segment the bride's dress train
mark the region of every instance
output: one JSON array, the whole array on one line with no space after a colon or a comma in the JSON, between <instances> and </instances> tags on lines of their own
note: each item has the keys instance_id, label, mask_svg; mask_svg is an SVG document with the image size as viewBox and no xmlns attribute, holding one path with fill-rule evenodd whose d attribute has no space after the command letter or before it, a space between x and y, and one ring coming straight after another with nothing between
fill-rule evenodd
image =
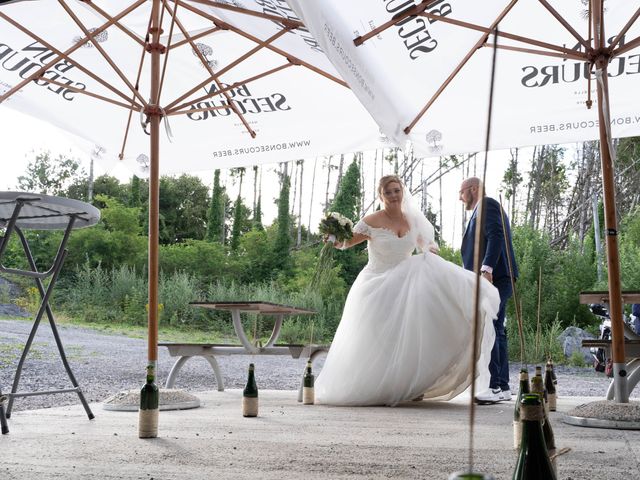
<instances>
[{"instance_id":1,"label":"bride's dress train","mask_svg":"<svg viewBox=\"0 0 640 480\"><path fill-rule=\"evenodd\" d=\"M393 405L424 394L425 398L446 400L454 397L470 386L475 275L430 252L412 256L418 241L416 231L410 230L403 238L384 228L374 228L361 221L354 230L369 236L368 248L369 262L356 279L348 295L341 320L324 365L315 385L317 403L336 405ZM493 319L497 314L500 299L497 290L488 281L481 279L480 308L481 353L477 363L479 375L488 386L488 366L494 339Z\"/></svg>"}]
</instances>

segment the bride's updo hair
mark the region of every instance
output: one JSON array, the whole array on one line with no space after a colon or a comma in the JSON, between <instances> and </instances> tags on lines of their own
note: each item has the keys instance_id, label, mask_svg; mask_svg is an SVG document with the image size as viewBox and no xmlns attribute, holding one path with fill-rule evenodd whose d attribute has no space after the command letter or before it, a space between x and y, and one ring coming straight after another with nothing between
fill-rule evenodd
<instances>
[{"instance_id":1,"label":"bride's updo hair","mask_svg":"<svg viewBox=\"0 0 640 480\"><path fill-rule=\"evenodd\" d=\"M381 198L384 191L388 184L395 182L402 186L404 185L401 179L398 175L392 174L394 175L387 175L380 178L378 186L378 193Z\"/></svg>"}]
</instances>

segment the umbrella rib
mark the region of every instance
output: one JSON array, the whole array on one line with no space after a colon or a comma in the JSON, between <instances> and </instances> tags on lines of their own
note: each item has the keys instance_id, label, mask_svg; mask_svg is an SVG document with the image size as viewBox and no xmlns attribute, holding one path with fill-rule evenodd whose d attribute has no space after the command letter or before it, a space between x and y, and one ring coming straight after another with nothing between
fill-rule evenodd
<instances>
[{"instance_id":1,"label":"umbrella rib","mask_svg":"<svg viewBox=\"0 0 640 480\"><path fill-rule=\"evenodd\" d=\"M149 42L150 35L149 34L154 19L150 17L147 27L147 31L141 52L135 87L137 91L139 88L139 83L145 59L146 46ZM130 130L133 112L133 108L129 108L126 125L120 152L118 156L121 161L124 157L124 151L126 147ZM133 105L135 98L133 94L129 102Z\"/></svg>"},{"instance_id":2,"label":"umbrella rib","mask_svg":"<svg viewBox=\"0 0 640 480\"><path fill-rule=\"evenodd\" d=\"M217 73L218 77L223 75L243 61L260 50L264 48L269 44L274 41L285 33L290 30L287 28L277 32L277 33L265 41L261 43L222 69ZM165 107L167 109L172 109L177 103L181 102L213 79L213 73L212 75L178 98L176 99ZM184 104L177 107L178 108L182 108Z\"/></svg>"},{"instance_id":3,"label":"umbrella rib","mask_svg":"<svg viewBox=\"0 0 640 480\"><path fill-rule=\"evenodd\" d=\"M583 38L582 37L546 0L538 0L551 14L559 22L563 25L568 32L575 37L578 42L584 46L587 51L591 50L591 46L588 41Z\"/></svg>"},{"instance_id":4,"label":"umbrella rib","mask_svg":"<svg viewBox=\"0 0 640 480\"><path fill-rule=\"evenodd\" d=\"M211 28L192 36L191 39L195 41L201 38L209 35L221 30L221 27L215 26ZM185 39L175 43L167 47L170 50L180 47L188 43L188 40Z\"/></svg>"},{"instance_id":5,"label":"umbrella rib","mask_svg":"<svg viewBox=\"0 0 640 480\"><path fill-rule=\"evenodd\" d=\"M357 37L353 40L356 47L359 46L371 38L379 34L408 17L417 15L424 12L434 4L442 0L424 0L423 2L414 6L392 17L393 18L365 34Z\"/></svg>"},{"instance_id":6,"label":"umbrella rib","mask_svg":"<svg viewBox=\"0 0 640 480\"><path fill-rule=\"evenodd\" d=\"M96 93L93 93L89 91L82 89L63 83L57 81L46 77L42 77L37 81L43 81L50 84L62 87L68 90L94 98L101 100L108 103L123 107L128 110L132 109L130 104L123 103ZM142 109L140 105L135 104L134 106L138 109Z\"/></svg>"},{"instance_id":7,"label":"umbrella rib","mask_svg":"<svg viewBox=\"0 0 640 480\"><path fill-rule=\"evenodd\" d=\"M141 102L145 105L147 104L141 95L129 81L121 70L117 67L115 63L102 47L98 43L92 35L90 39L94 46L101 54L105 60L112 68L115 72ZM66 5L65 0L58 0L59 2L78 26L82 30L86 36L90 36L90 34L82 22L68 5Z\"/></svg>"},{"instance_id":8,"label":"umbrella rib","mask_svg":"<svg viewBox=\"0 0 640 480\"><path fill-rule=\"evenodd\" d=\"M144 47L144 41L141 40L127 28L120 23L118 20L112 22L112 24L140 45ZM112 21L112 16L103 10L93 2L89 1L84 3L94 10L108 21Z\"/></svg>"},{"instance_id":9,"label":"umbrella rib","mask_svg":"<svg viewBox=\"0 0 640 480\"><path fill-rule=\"evenodd\" d=\"M537 55L555 57L565 59L572 59L580 61L584 61L586 60L585 56L577 53L572 54L553 52L524 48L520 47L510 46L487 42L482 45L484 47L495 48L532 54Z\"/></svg>"},{"instance_id":10,"label":"umbrella rib","mask_svg":"<svg viewBox=\"0 0 640 480\"><path fill-rule=\"evenodd\" d=\"M306 26L299 20L289 19L275 15L272 15L231 5L218 3L218 2L206 0L191 0L191 2L231 11L251 16L257 17L276 22L281 23L287 27L296 29L297 28L301 28L306 29Z\"/></svg>"},{"instance_id":11,"label":"umbrella rib","mask_svg":"<svg viewBox=\"0 0 640 480\"><path fill-rule=\"evenodd\" d=\"M612 56L618 56L640 45L640 37L638 37L633 40L620 47L616 48L612 53Z\"/></svg>"},{"instance_id":12,"label":"umbrella rib","mask_svg":"<svg viewBox=\"0 0 640 480\"><path fill-rule=\"evenodd\" d=\"M523 43L532 45L564 53L568 55L580 54L574 50L563 47L545 42L501 31L497 31L496 36L505 38ZM440 21L454 25L482 32L486 34L492 33L490 28L442 16L425 12L420 15L427 18ZM586 59L586 54L583 54L582 59Z\"/></svg>"},{"instance_id":13,"label":"umbrella rib","mask_svg":"<svg viewBox=\"0 0 640 480\"><path fill-rule=\"evenodd\" d=\"M611 44L609 48L612 50L614 50L622 38L627 32L630 28L633 25L640 15L640 8L639 8L623 28L614 39Z\"/></svg>"},{"instance_id":14,"label":"umbrella rib","mask_svg":"<svg viewBox=\"0 0 640 480\"><path fill-rule=\"evenodd\" d=\"M165 55L163 65L160 81L158 95L158 102L159 104L163 87L167 67L170 48L171 42L173 37L173 33L176 22L177 9L179 4L177 2L175 8L172 13L167 4L167 0L163 0L163 14L165 10L166 11L171 13L172 17L166 49L164 51ZM160 25L162 25L162 20L163 16L162 14L160 21Z\"/></svg>"},{"instance_id":15,"label":"umbrella rib","mask_svg":"<svg viewBox=\"0 0 640 480\"><path fill-rule=\"evenodd\" d=\"M109 21L81 40L61 54L56 57L55 59L43 66L31 75L6 92L4 95L0 96L0 104L9 97L36 78L40 77L42 73L57 63L60 59L65 58L72 60L67 56L69 55L84 45L90 40L112 25L113 21ZM147 0L139 0L127 8L114 17L114 21L129 14L132 11L145 2ZM4 19L24 32L33 37L33 33L26 31L20 27L11 19L0 11L0 17Z\"/></svg>"},{"instance_id":16,"label":"umbrella rib","mask_svg":"<svg viewBox=\"0 0 640 480\"><path fill-rule=\"evenodd\" d=\"M304 61L295 56L288 53L272 45L265 45L266 48L284 57L288 60L296 64L302 65L318 74L323 76L345 87L349 88L346 82L332 75L327 72ZM235 33L256 43L260 43L263 41L256 37L233 26L224 22L213 16L199 10L188 4L183 4L183 7L213 22L221 28L227 30L233 31Z\"/></svg>"},{"instance_id":17,"label":"umbrella rib","mask_svg":"<svg viewBox=\"0 0 640 480\"><path fill-rule=\"evenodd\" d=\"M293 55L292 55L281 49L272 45L265 45L266 48L284 57L291 62L297 65L300 65L345 87L349 88L346 82L315 66ZM233 31L239 35L257 43L262 41L248 33L236 28L228 24L229 30Z\"/></svg>"},{"instance_id":18,"label":"umbrella rib","mask_svg":"<svg viewBox=\"0 0 640 480\"><path fill-rule=\"evenodd\" d=\"M216 84L219 90L223 88L219 79L204 57L201 51L196 46L188 33L178 18L176 18L176 23L184 36L189 40L189 43L196 54L209 73L212 79ZM223 93L229 105L229 106L240 119L252 138L255 138L256 134L251 128L244 117L232 102L227 92Z\"/></svg>"},{"instance_id":19,"label":"umbrella rib","mask_svg":"<svg viewBox=\"0 0 640 480\"><path fill-rule=\"evenodd\" d=\"M478 49L481 45L485 43L490 32L494 30L499 23L508 13L518 0L512 0L498 16L491 25L488 32L484 34L480 40L472 47L462 60L435 93L410 124L404 129L404 133L408 134L440 95L457 75L459 72Z\"/></svg>"},{"instance_id":20,"label":"umbrella rib","mask_svg":"<svg viewBox=\"0 0 640 480\"><path fill-rule=\"evenodd\" d=\"M181 104L174 108L166 110L168 115L173 115L192 112L195 110L180 110L183 108L213 97L234 89L241 85L244 85L294 65L294 63L287 63L257 75L234 83L222 89Z\"/></svg>"},{"instance_id":21,"label":"umbrella rib","mask_svg":"<svg viewBox=\"0 0 640 480\"><path fill-rule=\"evenodd\" d=\"M74 60L64 53L37 35L16 22L12 19L0 12L0 18L2 18L6 21L50 50L58 55L56 62L63 58L70 62L77 68L102 85L117 95L128 101L130 101L125 94L102 79L79 63ZM0 104L4 99L4 95L0 99ZM40 78L45 78L38 75L34 74ZM140 107L137 103L136 106Z\"/></svg>"}]
</instances>

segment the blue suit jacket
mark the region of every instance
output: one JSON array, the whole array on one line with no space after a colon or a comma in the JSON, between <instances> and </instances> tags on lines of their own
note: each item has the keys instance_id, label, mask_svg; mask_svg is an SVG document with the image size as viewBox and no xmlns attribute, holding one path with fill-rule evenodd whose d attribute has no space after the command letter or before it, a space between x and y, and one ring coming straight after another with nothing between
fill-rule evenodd
<instances>
[{"instance_id":1,"label":"blue suit jacket","mask_svg":"<svg viewBox=\"0 0 640 480\"><path fill-rule=\"evenodd\" d=\"M501 210L500 205L494 198L484 197L484 209L485 225L483 233L483 250L480 255L481 259L480 266L485 265L492 267L494 280L510 276L508 262L506 254L505 241L502 225ZM477 226L476 209L464 233L461 248L464 269L473 270L475 233ZM514 255L509 220L505 213L504 217L508 241L508 247L515 279L518 275L518 270Z\"/></svg>"}]
</instances>

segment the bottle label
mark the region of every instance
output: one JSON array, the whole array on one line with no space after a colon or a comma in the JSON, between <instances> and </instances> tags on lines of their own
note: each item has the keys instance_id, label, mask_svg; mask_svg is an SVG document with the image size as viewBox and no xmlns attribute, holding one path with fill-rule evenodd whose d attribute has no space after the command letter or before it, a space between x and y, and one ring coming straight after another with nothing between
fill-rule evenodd
<instances>
[{"instance_id":1,"label":"bottle label","mask_svg":"<svg viewBox=\"0 0 640 480\"><path fill-rule=\"evenodd\" d=\"M539 421L541 422L544 418L544 412L541 405L521 405L521 409L520 414L522 421Z\"/></svg>"},{"instance_id":2,"label":"bottle label","mask_svg":"<svg viewBox=\"0 0 640 480\"><path fill-rule=\"evenodd\" d=\"M156 438L158 434L158 425L159 409L148 409L146 410L139 410L139 438Z\"/></svg>"},{"instance_id":3,"label":"bottle label","mask_svg":"<svg viewBox=\"0 0 640 480\"><path fill-rule=\"evenodd\" d=\"M243 417L254 417L258 416L258 397L243 397L242 405Z\"/></svg>"},{"instance_id":4,"label":"bottle label","mask_svg":"<svg viewBox=\"0 0 640 480\"><path fill-rule=\"evenodd\" d=\"M556 411L557 397L558 396L554 393L548 395L548 409L551 411Z\"/></svg>"},{"instance_id":5,"label":"bottle label","mask_svg":"<svg viewBox=\"0 0 640 480\"><path fill-rule=\"evenodd\" d=\"M514 444L514 449L519 450L520 448L522 436L522 425L521 421L515 421L514 419L513 424L513 430L514 438L513 436Z\"/></svg>"},{"instance_id":6,"label":"bottle label","mask_svg":"<svg viewBox=\"0 0 640 480\"><path fill-rule=\"evenodd\" d=\"M313 405L315 400L314 388L312 387L303 387L303 404L308 405Z\"/></svg>"}]
</instances>

